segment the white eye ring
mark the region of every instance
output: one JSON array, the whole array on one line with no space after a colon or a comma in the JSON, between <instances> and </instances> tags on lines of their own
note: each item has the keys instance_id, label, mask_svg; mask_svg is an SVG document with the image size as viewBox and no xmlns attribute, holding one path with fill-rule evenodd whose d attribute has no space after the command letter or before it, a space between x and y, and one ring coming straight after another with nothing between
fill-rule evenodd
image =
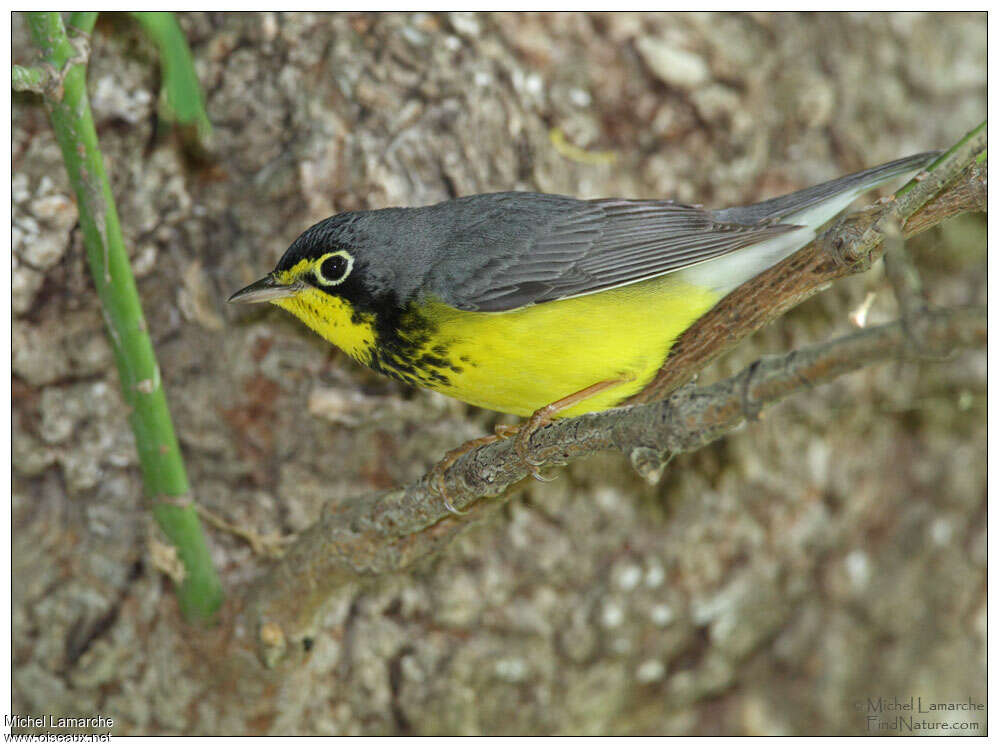
<instances>
[{"instance_id":1,"label":"white eye ring","mask_svg":"<svg viewBox=\"0 0 999 748\"><path fill-rule=\"evenodd\" d=\"M344 250L326 254L319 259L313 266L312 271L317 280L324 285L329 286L333 286L343 282L348 277L352 270L354 262L352 255ZM343 270L340 272L338 277L328 277L323 274L322 269L325 264L332 258L342 258L346 263Z\"/></svg>"}]
</instances>

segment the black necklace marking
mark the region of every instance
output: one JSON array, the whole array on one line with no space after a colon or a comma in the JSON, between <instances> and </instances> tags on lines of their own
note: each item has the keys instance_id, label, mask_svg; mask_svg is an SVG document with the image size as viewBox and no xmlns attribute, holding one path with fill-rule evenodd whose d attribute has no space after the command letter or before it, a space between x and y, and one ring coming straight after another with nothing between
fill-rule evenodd
<instances>
[{"instance_id":1,"label":"black necklace marking","mask_svg":"<svg viewBox=\"0 0 999 748\"><path fill-rule=\"evenodd\" d=\"M415 300L402 304L394 292L388 291L375 295L363 281L363 272L354 271L342 283L327 292L344 298L352 307L352 323L363 324L373 321L375 339L367 365L374 370L414 386L449 386L451 374L461 373L464 368L451 360L446 344L429 345L438 331L437 325L420 312Z\"/></svg>"}]
</instances>

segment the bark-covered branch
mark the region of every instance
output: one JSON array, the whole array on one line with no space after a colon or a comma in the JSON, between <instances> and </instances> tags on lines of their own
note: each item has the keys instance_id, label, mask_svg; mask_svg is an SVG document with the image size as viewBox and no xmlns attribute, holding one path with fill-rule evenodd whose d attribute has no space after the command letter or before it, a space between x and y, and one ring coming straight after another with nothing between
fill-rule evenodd
<instances>
[{"instance_id":1,"label":"bark-covered branch","mask_svg":"<svg viewBox=\"0 0 999 748\"><path fill-rule=\"evenodd\" d=\"M865 366L924 354L939 357L964 348L984 346L988 337L985 308L925 311L917 317L923 335L919 352L914 350L903 322L898 321L784 355L762 358L736 375L711 386L682 388L663 401L606 411L560 421L538 433L533 440L534 454L543 465L557 465L602 451L617 450L628 454L637 470L649 478L662 470L671 456L701 448L756 416L764 407ZM360 583L401 570L439 548L460 531L501 504L478 499L500 495L528 474L509 439L476 450L460 461L457 479L449 482L454 502L469 511L459 518L447 512L424 478L412 484L330 509L306 532L250 595L251 624L255 627L266 663L274 663L289 646L310 639L314 612L334 591L349 583Z\"/></svg>"},{"instance_id":2,"label":"bark-covered branch","mask_svg":"<svg viewBox=\"0 0 999 748\"><path fill-rule=\"evenodd\" d=\"M900 192L897 199L843 221L806 248L737 290L683 335L657 379L628 407L559 421L536 433L531 440L532 456L543 465L556 465L601 451L616 450L627 453L638 471L651 479L661 472L670 456L700 448L752 418L767 405L866 365L926 354L937 356L986 343L986 316L983 308L929 311L922 309L909 318L787 354L761 359L737 375L709 387L686 387L662 399L715 357L835 279L867 269L881 254L891 227L902 226L906 236L927 229L951 215L984 208L986 164L977 160L986 145L984 129L980 127L934 164L929 175ZM318 606L346 584L361 583L401 570L447 543L454 535L501 504L480 499L499 496L528 473L509 439L470 451L451 466L445 476L450 501L468 514L453 517L426 477L401 488L331 506L248 595L246 630L254 633L264 661L272 664L311 638ZM919 349L913 346L911 330L919 326Z\"/></svg>"}]
</instances>

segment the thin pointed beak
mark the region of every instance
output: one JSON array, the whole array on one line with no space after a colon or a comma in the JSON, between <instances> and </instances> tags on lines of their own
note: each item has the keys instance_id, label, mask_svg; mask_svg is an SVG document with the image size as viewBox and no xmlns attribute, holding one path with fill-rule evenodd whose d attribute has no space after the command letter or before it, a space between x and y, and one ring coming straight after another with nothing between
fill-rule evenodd
<instances>
[{"instance_id":1,"label":"thin pointed beak","mask_svg":"<svg viewBox=\"0 0 999 748\"><path fill-rule=\"evenodd\" d=\"M288 285L279 284L272 276L268 275L238 291L228 298L228 303L255 303L266 302L288 297L293 295L303 288L303 284L295 283Z\"/></svg>"}]
</instances>

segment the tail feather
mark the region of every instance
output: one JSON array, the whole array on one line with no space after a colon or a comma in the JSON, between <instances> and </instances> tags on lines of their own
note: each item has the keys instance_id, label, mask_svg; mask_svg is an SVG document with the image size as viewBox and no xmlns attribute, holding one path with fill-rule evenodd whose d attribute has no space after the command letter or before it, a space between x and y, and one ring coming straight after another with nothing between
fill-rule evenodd
<instances>
[{"instance_id":1,"label":"tail feather","mask_svg":"<svg viewBox=\"0 0 999 748\"><path fill-rule=\"evenodd\" d=\"M700 287L710 288L720 295L724 295L806 245L813 239L821 226L845 209L860 195L878 185L900 176L913 173L929 164L939 154L935 152L915 155L875 167L787 195L749 206L713 211L714 217L721 221L749 224L771 223L792 224L801 228L768 239L710 261L682 270L683 277L689 282Z\"/></svg>"},{"instance_id":2,"label":"tail feather","mask_svg":"<svg viewBox=\"0 0 999 748\"><path fill-rule=\"evenodd\" d=\"M796 215L827 202L840 195L847 199L846 205L862 193L894 178L917 170L928 165L939 155L938 151L918 154L874 167L789 194L747 206L714 211L714 215L720 220L751 224L766 222L787 222L811 225L810 221L796 220ZM839 211L831 212L830 218Z\"/></svg>"}]
</instances>

